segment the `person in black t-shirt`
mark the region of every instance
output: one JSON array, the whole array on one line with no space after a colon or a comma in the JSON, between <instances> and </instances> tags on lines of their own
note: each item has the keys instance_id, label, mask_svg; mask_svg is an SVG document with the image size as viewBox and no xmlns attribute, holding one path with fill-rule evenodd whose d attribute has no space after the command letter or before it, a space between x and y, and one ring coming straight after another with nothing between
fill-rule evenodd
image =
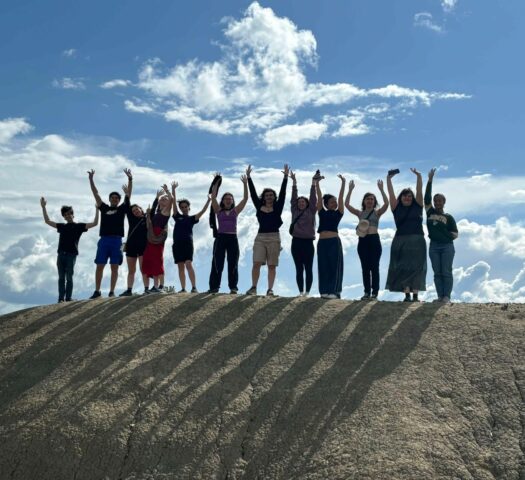
<instances>
[{"instance_id":1,"label":"person in black t-shirt","mask_svg":"<svg viewBox=\"0 0 525 480\"><path fill-rule=\"evenodd\" d=\"M99 211L97 208L94 221L90 223L74 223L74 212L72 206L62 206L61 213L67 223L57 223L50 220L46 208L47 202L43 196L40 200L45 223L56 229L59 234L59 242L57 252L58 286L59 295L58 300L59 303L72 300L73 282L74 267L78 253L78 245L81 235L89 229L98 225L99 215Z\"/></svg>"},{"instance_id":2,"label":"person in black t-shirt","mask_svg":"<svg viewBox=\"0 0 525 480\"><path fill-rule=\"evenodd\" d=\"M100 297L101 293L100 289L103 276L103 272L108 259L110 260L111 270L110 291L108 297L115 297L114 290L117 282L119 266L122 264L123 258L121 247L124 234L124 220L129 207L129 202L120 204L121 196L119 192L111 192L109 195L109 205L103 202L94 183L94 170L87 171L89 178L90 186L98 207L101 212L100 238L98 242L96 258L94 262L96 265L95 286L95 290L90 299L94 299ZM132 186L132 175L130 169L124 169L124 172L128 178L128 198L131 198Z\"/></svg>"}]
</instances>

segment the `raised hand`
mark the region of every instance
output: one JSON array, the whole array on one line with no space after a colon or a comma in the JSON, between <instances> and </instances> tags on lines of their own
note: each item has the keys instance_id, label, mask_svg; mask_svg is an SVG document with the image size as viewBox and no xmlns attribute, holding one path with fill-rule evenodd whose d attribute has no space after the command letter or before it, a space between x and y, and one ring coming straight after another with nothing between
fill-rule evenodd
<instances>
[{"instance_id":1,"label":"raised hand","mask_svg":"<svg viewBox=\"0 0 525 480\"><path fill-rule=\"evenodd\" d=\"M177 189L179 185L178 182L174 181L172 181L171 184L172 191L176 190Z\"/></svg>"},{"instance_id":2,"label":"raised hand","mask_svg":"<svg viewBox=\"0 0 525 480\"><path fill-rule=\"evenodd\" d=\"M428 180L431 181L433 180L434 175L436 171L436 168L433 168L429 171L428 176Z\"/></svg>"},{"instance_id":3,"label":"raised hand","mask_svg":"<svg viewBox=\"0 0 525 480\"><path fill-rule=\"evenodd\" d=\"M293 182L296 183L296 176L294 172L290 170L289 175Z\"/></svg>"},{"instance_id":4,"label":"raised hand","mask_svg":"<svg viewBox=\"0 0 525 480\"><path fill-rule=\"evenodd\" d=\"M148 205L147 209L146 210L146 214L149 216L151 212L151 205Z\"/></svg>"},{"instance_id":5,"label":"raised hand","mask_svg":"<svg viewBox=\"0 0 525 480\"><path fill-rule=\"evenodd\" d=\"M42 208L45 208L46 207L47 203L44 197L41 197L40 202Z\"/></svg>"},{"instance_id":6,"label":"raised hand","mask_svg":"<svg viewBox=\"0 0 525 480\"><path fill-rule=\"evenodd\" d=\"M161 196L163 196L165 192L162 188L158 190L156 196L158 200Z\"/></svg>"},{"instance_id":7,"label":"raised hand","mask_svg":"<svg viewBox=\"0 0 525 480\"><path fill-rule=\"evenodd\" d=\"M399 173L400 172L398 172L391 170L390 170L387 175L387 179L391 179L392 178ZM391 172L393 173L390 173Z\"/></svg>"},{"instance_id":8,"label":"raised hand","mask_svg":"<svg viewBox=\"0 0 525 480\"><path fill-rule=\"evenodd\" d=\"M122 185L122 189L125 195L128 196L129 196L129 190L127 186L128 185Z\"/></svg>"},{"instance_id":9,"label":"raised hand","mask_svg":"<svg viewBox=\"0 0 525 480\"><path fill-rule=\"evenodd\" d=\"M355 188L355 184L354 180L350 180L348 187L349 185L349 191L351 192Z\"/></svg>"},{"instance_id":10,"label":"raised hand","mask_svg":"<svg viewBox=\"0 0 525 480\"><path fill-rule=\"evenodd\" d=\"M240 179L241 179L242 182L245 186L248 182L248 177L245 175L241 175Z\"/></svg>"},{"instance_id":11,"label":"raised hand","mask_svg":"<svg viewBox=\"0 0 525 480\"><path fill-rule=\"evenodd\" d=\"M130 169L129 168L125 168L124 170L123 168L123 171L130 181L131 179L132 181L132 173Z\"/></svg>"},{"instance_id":12,"label":"raised hand","mask_svg":"<svg viewBox=\"0 0 525 480\"><path fill-rule=\"evenodd\" d=\"M337 177L341 179L339 180L343 181L341 182L344 183L346 182L346 178L341 174L338 174Z\"/></svg>"},{"instance_id":13,"label":"raised hand","mask_svg":"<svg viewBox=\"0 0 525 480\"><path fill-rule=\"evenodd\" d=\"M250 178L252 170L253 170L251 165L249 165L246 170L246 174L247 178Z\"/></svg>"},{"instance_id":14,"label":"raised hand","mask_svg":"<svg viewBox=\"0 0 525 480\"><path fill-rule=\"evenodd\" d=\"M377 184L378 188L382 193L384 189L384 187L383 180L379 179L378 179Z\"/></svg>"},{"instance_id":15,"label":"raised hand","mask_svg":"<svg viewBox=\"0 0 525 480\"><path fill-rule=\"evenodd\" d=\"M282 173L286 176L290 175L289 174L290 169L289 168L288 164L285 164L283 168L283 169Z\"/></svg>"},{"instance_id":16,"label":"raised hand","mask_svg":"<svg viewBox=\"0 0 525 480\"><path fill-rule=\"evenodd\" d=\"M418 176L422 174L415 168L410 168L410 171L413 173Z\"/></svg>"},{"instance_id":17,"label":"raised hand","mask_svg":"<svg viewBox=\"0 0 525 480\"><path fill-rule=\"evenodd\" d=\"M169 195L169 192L167 184L163 184L162 186L162 190L167 194Z\"/></svg>"},{"instance_id":18,"label":"raised hand","mask_svg":"<svg viewBox=\"0 0 525 480\"><path fill-rule=\"evenodd\" d=\"M95 170L94 169L90 169L92 170L87 171L89 179L89 180L93 180L94 174L95 174Z\"/></svg>"}]
</instances>

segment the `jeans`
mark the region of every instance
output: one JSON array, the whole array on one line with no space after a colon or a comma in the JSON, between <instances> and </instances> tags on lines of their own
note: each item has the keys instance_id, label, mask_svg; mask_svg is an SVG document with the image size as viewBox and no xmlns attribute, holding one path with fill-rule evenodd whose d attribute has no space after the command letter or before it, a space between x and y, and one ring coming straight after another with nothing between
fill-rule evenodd
<instances>
[{"instance_id":1,"label":"jeans","mask_svg":"<svg viewBox=\"0 0 525 480\"><path fill-rule=\"evenodd\" d=\"M315 250L314 245L314 239L305 239L296 237L292 237L291 251L296 270L296 280L300 293L304 292L304 276L306 279L306 292L310 292L313 281L313 262Z\"/></svg>"},{"instance_id":2,"label":"jeans","mask_svg":"<svg viewBox=\"0 0 525 480\"><path fill-rule=\"evenodd\" d=\"M219 233L214 242L212 262L209 284L211 290L219 289L220 287L222 274L226 256L228 263L228 285L231 290L238 290L238 273L239 247L237 235L233 234L223 234Z\"/></svg>"},{"instance_id":3,"label":"jeans","mask_svg":"<svg viewBox=\"0 0 525 480\"><path fill-rule=\"evenodd\" d=\"M73 254L65 252L59 252L57 258L58 282L58 287L59 295L58 300L61 301L65 300L68 301L72 299L74 268L77 256Z\"/></svg>"},{"instance_id":4,"label":"jeans","mask_svg":"<svg viewBox=\"0 0 525 480\"><path fill-rule=\"evenodd\" d=\"M453 243L440 243L432 241L430 243L429 253L434 273L434 281L438 298L446 297L450 298L452 290L453 284L452 266L455 253L455 249Z\"/></svg>"},{"instance_id":5,"label":"jeans","mask_svg":"<svg viewBox=\"0 0 525 480\"><path fill-rule=\"evenodd\" d=\"M360 237L358 243L358 254L361 262L364 293L368 295L372 294L377 295L379 290L380 279L379 274L379 266L382 250L379 234L369 234L364 237Z\"/></svg>"}]
</instances>

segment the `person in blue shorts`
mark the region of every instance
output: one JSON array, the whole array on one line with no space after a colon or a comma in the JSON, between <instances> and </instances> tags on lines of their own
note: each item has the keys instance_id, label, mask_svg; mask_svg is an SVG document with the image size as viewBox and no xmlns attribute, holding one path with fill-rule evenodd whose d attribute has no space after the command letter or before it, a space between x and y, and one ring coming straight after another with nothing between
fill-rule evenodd
<instances>
[{"instance_id":1,"label":"person in blue shorts","mask_svg":"<svg viewBox=\"0 0 525 480\"><path fill-rule=\"evenodd\" d=\"M97 207L101 213L100 238L98 242L96 257L94 263L96 264L95 285L95 290L90 299L94 299L101 296L101 285L104 269L109 259L111 269L111 273L109 297L115 297L114 291L117 283L119 266L121 265L123 260L122 247L122 239L124 236L124 221L129 208L129 201L120 204L121 194L115 191L109 194L109 205L102 201L94 182L94 178L95 170L89 170L88 175L91 189L95 199ZM128 200L131 196L132 190L132 175L130 169L124 169L124 172L128 178L127 193Z\"/></svg>"},{"instance_id":2,"label":"person in blue shorts","mask_svg":"<svg viewBox=\"0 0 525 480\"><path fill-rule=\"evenodd\" d=\"M94 221L90 223L78 223L74 222L74 214L73 207L69 206L62 206L61 213L66 223L54 222L50 220L46 208L47 202L43 196L40 200L45 223L53 228L55 228L59 234L59 240L57 252L58 288L58 303L72 301L73 281L74 268L78 254L78 245L81 235L98 224L99 216L99 211L97 208Z\"/></svg>"}]
</instances>

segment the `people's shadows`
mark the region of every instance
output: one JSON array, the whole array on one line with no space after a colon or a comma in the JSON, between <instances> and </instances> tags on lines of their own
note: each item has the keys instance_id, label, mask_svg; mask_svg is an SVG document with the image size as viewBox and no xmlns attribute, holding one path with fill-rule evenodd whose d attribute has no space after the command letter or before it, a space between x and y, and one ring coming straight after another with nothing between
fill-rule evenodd
<instances>
[{"instance_id":1,"label":"people's shadows","mask_svg":"<svg viewBox=\"0 0 525 480\"><path fill-rule=\"evenodd\" d=\"M279 464L286 474L292 475L294 471L305 471L305 466L323 446L326 439L338 422L351 415L360 405L375 381L392 373L416 346L440 305L422 305L396 325L400 317L407 308L405 304L390 304L382 303L376 305L354 329L347 340L338 359L318 380L303 392L293 392L297 399L291 394L286 405L279 405L279 411L262 443L253 440L257 438L253 429L249 429L243 442L244 459L247 463L245 473L248 478L265 477L268 466ZM259 421L253 425L262 425L276 407L272 404L264 405L256 403L253 414ZM272 394L276 399L280 393L276 391Z\"/></svg>"},{"instance_id":2,"label":"people's shadows","mask_svg":"<svg viewBox=\"0 0 525 480\"><path fill-rule=\"evenodd\" d=\"M123 317L158 300L153 296L128 299L118 299L100 302L82 310L79 314L59 323L54 327L38 338L16 358L0 379L0 413L6 410L11 403L37 384L45 379L57 368L78 350L90 345L94 348L105 335L112 330L116 322Z\"/></svg>"}]
</instances>

